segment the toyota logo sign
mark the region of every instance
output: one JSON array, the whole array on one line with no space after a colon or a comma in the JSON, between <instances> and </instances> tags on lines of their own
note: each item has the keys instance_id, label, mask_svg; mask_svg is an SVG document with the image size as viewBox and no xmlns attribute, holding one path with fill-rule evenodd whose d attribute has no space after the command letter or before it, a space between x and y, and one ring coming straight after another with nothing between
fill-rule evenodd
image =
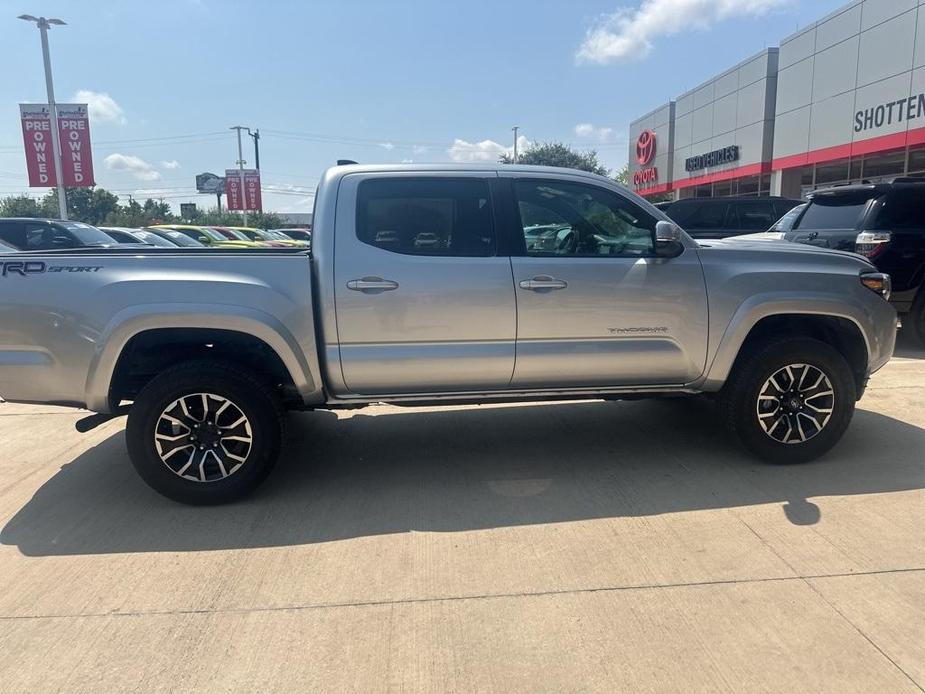
<instances>
[{"instance_id":1,"label":"toyota logo sign","mask_svg":"<svg viewBox=\"0 0 925 694\"><path fill-rule=\"evenodd\" d=\"M656 151L656 135L654 131L650 130L644 130L638 137L636 149L637 151L637 161L641 166L645 166L651 163L655 157Z\"/></svg>"}]
</instances>

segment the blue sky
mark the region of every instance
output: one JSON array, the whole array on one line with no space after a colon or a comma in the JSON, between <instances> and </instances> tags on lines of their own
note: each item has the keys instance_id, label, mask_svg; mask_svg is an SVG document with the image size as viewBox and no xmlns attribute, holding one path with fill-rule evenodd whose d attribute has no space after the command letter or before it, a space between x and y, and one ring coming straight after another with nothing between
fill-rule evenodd
<instances>
[{"instance_id":1,"label":"blue sky","mask_svg":"<svg viewBox=\"0 0 925 694\"><path fill-rule=\"evenodd\" d=\"M626 163L628 122L844 4L843 0L494 0L310 0L305 2L216 0L96 0L79 3L62 0L19 0L2 4L0 39L6 67L0 87L0 195L27 189L17 103L45 100L38 31L15 17L21 13L63 18L69 25L49 32L57 100L69 101L80 92L90 101L96 183L124 195L163 197L175 205L186 200L210 207L213 198L193 195L195 173L233 168L237 148L230 125L260 128L265 208L286 211L311 211L310 195L322 171L339 157L374 162L494 159L510 143L513 124L528 141L562 140L580 148L596 148L607 166L616 169ZM245 140L245 158L252 164L252 145Z\"/></svg>"}]
</instances>

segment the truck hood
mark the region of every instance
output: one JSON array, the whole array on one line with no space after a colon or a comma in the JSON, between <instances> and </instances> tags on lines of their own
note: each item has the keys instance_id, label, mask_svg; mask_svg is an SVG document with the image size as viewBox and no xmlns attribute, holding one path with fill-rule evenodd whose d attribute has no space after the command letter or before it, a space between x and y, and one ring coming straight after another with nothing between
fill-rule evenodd
<instances>
[{"instance_id":1,"label":"truck hood","mask_svg":"<svg viewBox=\"0 0 925 694\"><path fill-rule=\"evenodd\" d=\"M854 259L870 265L869 261L865 257L852 252L836 250L781 240L767 239L738 239L733 237L728 239L698 241L698 245L702 248L714 249L720 251L750 251L774 253L788 253L804 255L825 256L837 256Z\"/></svg>"}]
</instances>

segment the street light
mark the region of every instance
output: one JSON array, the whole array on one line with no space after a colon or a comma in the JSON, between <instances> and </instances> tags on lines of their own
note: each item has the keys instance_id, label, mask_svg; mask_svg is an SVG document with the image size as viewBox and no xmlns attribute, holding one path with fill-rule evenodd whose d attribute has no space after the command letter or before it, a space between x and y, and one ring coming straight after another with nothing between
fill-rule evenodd
<instances>
[{"instance_id":1,"label":"street light","mask_svg":"<svg viewBox=\"0 0 925 694\"><path fill-rule=\"evenodd\" d=\"M40 31L48 100L51 117L51 129L60 218L66 221L67 217L66 195L64 186L61 159L61 150L59 138L57 112L54 93L49 48L47 33L50 26L65 26L66 22L55 18L35 17L31 15L23 14L18 17L19 19L35 23Z\"/></svg>"}]
</instances>

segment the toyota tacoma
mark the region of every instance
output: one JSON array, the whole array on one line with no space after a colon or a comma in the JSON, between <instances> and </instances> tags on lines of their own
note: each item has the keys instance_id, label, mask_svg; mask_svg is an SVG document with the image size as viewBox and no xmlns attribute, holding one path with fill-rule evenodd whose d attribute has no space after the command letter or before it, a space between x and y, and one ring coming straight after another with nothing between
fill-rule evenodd
<instances>
[{"instance_id":1,"label":"toyota tacoma","mask_svg":"<svg viewBox=\"0 0 925 694\"><path fill-rule=\"evenodd\" d=\"M376 403L421 405L706 394L716 398L725 423L749 452L774 463L806 462L830 450L844 433L870 374L888 363L894 347L897 317L889 302L890 280L859 255L795 244L694 240L653 206L608 178L566 169L518 166L344 165L326 171L316 193L312 249L170 250L68 249L0 255L0 394L6 401L74 406L96 413L77 423L81 431L125 413L129 457L143 479L158 492L185 503L219 503L242 497L266 478L279 454L286 410L354 408ZM546 243L534 243L537 228L555 229Z\"/></svg>"}]
</instances>

